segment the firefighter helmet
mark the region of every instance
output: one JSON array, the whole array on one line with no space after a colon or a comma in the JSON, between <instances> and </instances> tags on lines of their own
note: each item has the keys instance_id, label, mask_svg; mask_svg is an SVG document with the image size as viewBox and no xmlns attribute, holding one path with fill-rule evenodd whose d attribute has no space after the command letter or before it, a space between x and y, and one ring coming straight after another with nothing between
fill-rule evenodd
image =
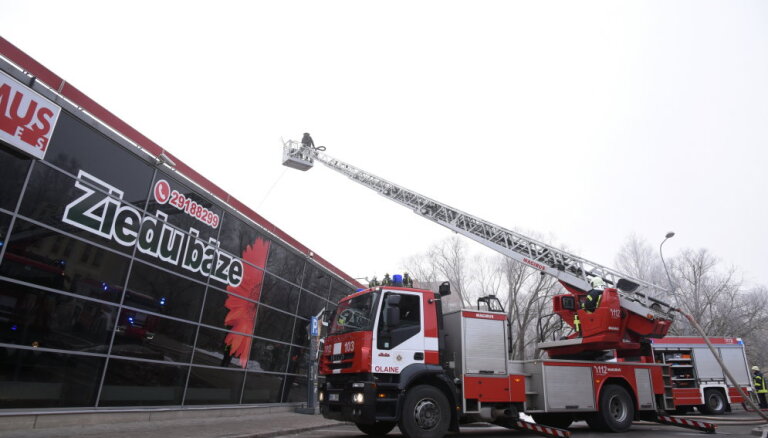
<instances>
[{"instance_id":1,"label":"firefighter helmet","mask_svg":"<svg viewBox=\"0 0 768 438\"><path fill-rule=\"evenodd\" d=\"M751 369L754 371L758 371L761 369L757 366L753 366Z\"/></svg>"},{"instance_id":2,"label":"firefighter helmet","mask_svg":"<svg viewBox=\"0 0 768 438\"><path fill-rule=\"evenodd\" d=\"M605 283L601 277L597 276L590 278L590 283L593 288L596 289L601 289L605 287Z\"/></svg>"}]
</instances>

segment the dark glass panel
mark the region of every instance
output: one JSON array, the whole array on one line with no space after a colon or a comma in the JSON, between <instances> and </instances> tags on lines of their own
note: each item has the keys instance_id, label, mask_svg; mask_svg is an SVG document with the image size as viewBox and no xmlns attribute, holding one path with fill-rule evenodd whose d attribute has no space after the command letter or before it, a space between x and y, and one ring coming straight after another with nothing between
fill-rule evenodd
<instances>
[{"instance_id":1,"label":"dark glass panel","mask_svg":"<svg viewBox=\"0 0 768 438\"><path fill-rule=\"evenodd\" d=\"M159 211L167 218L166 222L188 233L193 229L202 240L208 242L210 238L216 238L218 234L218 229L221 224L222 212L221 208L202 196L185 184L164 172L158 172L155 178L146 211L155 216Z\"/></svg>"},{"instance_id":2,"label":"dark glass panel","mask_svg":"<svg viewBox=\"0 0 768 438\"><path fill-rule=\"evenodd\" d=\"M309 330L310 322L309 320L300 318L295 318L295 325L291 342L294 344L299 345L304 347L308 347L309 343L308 330Z\"/></svg>"},{"instance_id":3,"label":"dark glass panel","mask_svg":"<svg viewBox=\"0 0 768 438\"><path fill-rule=\"evenodd\" d=\"M261 305L258 310L254 332L254 335L266 338L289 342L291 336L291 332L295 317L276 310L271 309L265 306Z\"/></svg>"},{"instance_id":4,"label":"dark glass panel","mask_svg":"<svg viewBox=\"0 0 768 438\"><path fill-rule=\"evenodd\" d=\"M194 356L193 363L203 365L236 368L243 368L240 357L248 357L247 351L253 338L235 333L217 330L204 327L200 327L198 333Z\"/></svg>"},{"instance_id":5,"label":"dark glass panel","mask_svg":"<svg viewBox=\"0 0 768 438\"><path fill-rule=\"evenodd\" d=\"M247 334L252 334L254 323L254 319L258 307L258 303L243 299L234 294L231 294L209 287L203 312L202 323L224 329L236 331Z\"/></svg>"},{"instance_id":6,"label":"dark glass panel","mask_svg":"<svg viewBox=\"0 0 768 438\"><path fill-rule=\"evenodd\" d=\"M262 371L285 372L286 365L289 349L289 345L254 338L251 353L251 360L248 365L248 371Z\"/></svg>"},{"instance_id":7,"label":"dark glass panel","mask_svg":"<svg viewBox=\"0 0 768 438\"><path fill-rule=\"evenodd\" d=\"M295 313L299 299L300 289L274 276L267 273L264 286L261 294L260 301L271 306L291 313Z\"/></svg>"},{"instance_id":8,"label":"dark glass panel","mask_svg":"<svg viewBox=\"0 0 768 438\"><path fill-rule=\"evenodd\" d=\"M283 397L282 399L283 403L303 402L307 402L307 381L306 377L290 375L285 376L286 381L283 390Z\"/></svg>"},{"instance_id":9,"label":"dark glass panel","mask_svg":"<svg viewBox=\"0 0 768 438\"><path fill-rule=\"evenodd\" d=\"M105 359L96 357L15 349L0 347L0 408L90 407L95 405L96 394L101 377Z\"/></svg>"},{"instance_id":10,"label":"dark glass panel","mask_svg":"<svg viewBox=\"0 0 768 438\"><path fill-rule=\"evenodd\" d=\"M329 299L333 303L338 303L341 299L350 294L354 292L355 290L341 282L334 279L332 283L331 293Z\"/></svg>"},{"instance_id":11,"label":"dark glass panel","mask_svg":"<svg viewBox=\"0 0 768 438\"><path fill-rule=\"evenodd\" d=\"M160 405L180 405L189 366L164 365L146 362L114 359L110 359L100 399L99 406L116 406L139 405L149 406Z\"/></svg>"},{"instance_id":12,"label":"dark glass panel","mask_svg":"<svg viewBox=\"0 0 768 438\"><path fill-rule=\"evenodd\" d=\"M297 284L301 284L305 264L302 258L286 249L278 244L272 244L266 267L267 271L293 283Z\"/></svg>"},{"instance_id":13,"label":"dark glass panel","mask_svg":"<svg viewBox=\"0 0 768 438\"><path fill-rule=\"evenodd\" d=\"M116 333L111 354L116 355L163 361L186 362L190 360L193 347L196 326L129 309L123 308L120 314Z\"/></svg>"},{"instance_id":14,"label":"dark glass panel","mask_svg":"<svg viewBox=\"0 0 768 438\"><path fill-rule=\"evenodd\" d=\"M326 272L311 264L307 264L307 275L303 278L302 287L321 297L326 298L328 297L329 293L331 278Z\"/></svg>"},{"instance_id":15,"label":"dark glass panel","mask_svg":"<svg viewBox=\"0 0 768 438\"><path fill-rule=\"evenodd\" d=\"M14 212L27 173L32 160L20 154L11 151L0 145L0 175L2 178L2 184L0 184L0 207Z\"/></svg>"},{"instance_id":16,"label":"dark glass panel","mask_svg":"<svg viewBox=\"0 0 768 438\"><path fill-rule=\"evenodd\" d=\"M264 268L267 257L270 241L254 227L247 224L229 213L226 213L222 225L222 229L219 238L221 244L221 248L236 256L242 257L255 266ZM251 246L250 256L245 255L246 249Z\"/></svg>"},{"instance_id":17,"label":"dark glass panel","mask_svg":"<svg viewBox=\"0 0 768 438\"><path fill-rule=\"evenodd\" d=\"M131 306L195 322L198 321L205 289L204 285L175 275L136 261L132 267L130 275L124 305Z\"/></svg>"},{"instance_id":18,"label":"dark glass panel","mask_svg":"<svg viewBox=\"0 0 768 438\"><path fill-rule=\"evenodd\" d=\"M119 302L129 262L128 258L96 247L90 244L17 218L10 235L5 256L0 267L1 275L106 301Z\"/></svg>"},{"instance_id":19,"label":"dark glass panel","mask_svg":"<svg viewBox=\"0 0 768 438\"><path fill-rule=\"evenodd\" d=\"M97 190L96 183L76 180L39 162L33 170L19 210L20 214L56 228L122 252L132 253L135 242L135 233L140 224L139 219L141 215L138 210L116 200ZM127 245L122 245L116 241L114 230L126 235ZM65 217L68 205L72 206L69 210L69 218ZM116 214L118 209L122 209L120 214ZM133 239L128 235L133 233ZM104 188L103 184L98 187Z\"/></svg>"},{"instance_id":20,"label":"dark glass panel","mask_svg":"<svg viewBox=\"0 0 768 438\"><path fill-rule=\"evenodd\" d=\"M4 214L0 213L0 251L6 245L7 241L8 233L11 220L11 216Z\"/></svg>"},{"instance_id":21,"label":"dark glass panel","mask_svg":"<svg viewBox=\"0 0 768 438\"><path fill-rule=\"evenodd\" d=\"M290 352L288 364L287 373L296 374L306 374L307 368L308 352L309 352L308 348L304 348L296 346L292 346Z\"/></svg>"},{"instance_id":22,"label":"dark glass panel","mask_svg":"<svg viewBox=\"0 0 768 438\"><path fill-rule=\"evenodd\" d=\"M262 374L264 373L247 372L245 386L242 399L242 403L279 403L281 398L281 392L283 381L283 375Z\"/></svg>"},{"instance_id":23,"label":"dark glass panel","mask_svg":"<svg viewBox=\"0 0 768 438\"><path fill-rule=\"evenodd\" d=\"M124 193L124 200L143 207L149 191L154 168L132 153L66 112L62 112L57 122L56 131L52 138L45 160L54 164L76 175L82 170L108 183Z\"/></svg>"},{"instance_id":24,"label":"dark glass panel","mask_svg":"<svg viewBox=\"0 0 768 438\"><path fill-rule=\"evenodd\" d=\"M23 286L0 280L0 342L56 349L106 353L108 348L117 313L117 307Z\"/></svg>"},{"instance_id":25,"label":"dark glass panel","mask_svg":"<svg viewBox=\"0 0 768 438\"><path fill-rule=\"evenodd\" d=\"M316 316L323 308L329 307L327 301L307 291L303 290L300 297L299 306L297 314L302 317L309 318L312 316Z\"/></svg>"},{"instance_id":26,"label":"dark glass panel","mask_svg":"<svg viewBox=\"0 0 768 438\"><path fill-rule=\"evenodd\" d=\"M192 367L186 394L185 404L224 404L239 403L245 372L241 371L196 367Z\"/></svg>"}]
</instances>

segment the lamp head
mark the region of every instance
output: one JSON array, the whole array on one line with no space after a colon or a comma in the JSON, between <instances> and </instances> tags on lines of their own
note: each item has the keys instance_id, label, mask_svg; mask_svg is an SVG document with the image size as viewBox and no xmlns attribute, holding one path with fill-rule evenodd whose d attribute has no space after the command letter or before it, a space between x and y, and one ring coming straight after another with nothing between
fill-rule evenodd
<instances>
[{"instance_id":1,"label":"lamp head","mask_svg":"<svg viewBox=\"0 0 768 438\"><path fill-rule=\"evenodd\" d=\"M668 239L673 237L675 236L675 232L671 231L667 233L665 237Z\"/></svg>"}]
</instances>

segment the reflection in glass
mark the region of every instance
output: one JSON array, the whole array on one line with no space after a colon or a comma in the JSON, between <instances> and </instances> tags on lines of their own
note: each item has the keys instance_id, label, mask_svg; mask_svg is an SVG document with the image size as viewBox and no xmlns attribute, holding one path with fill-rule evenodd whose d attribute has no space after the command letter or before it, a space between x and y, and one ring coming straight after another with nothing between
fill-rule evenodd
<instances>
[{"instance_id":1,"label":"reflection in glass","mask_svg":"<svg viewBox=\"0 0 768 438\"><path fill-rule=\"evenodd\" d=\"M304 348L296 346L292 346L290 352L288 364L287 373L294 374L306 374L307 370L308 352L309 352L308 348Z\"/></svg>"},{"instance_id":2,"label":"reflection in glass","mask_svg":"<svg viewBox=\"0 0 768 438\"><path fill-rule=\"evenodd\" d=\"M286 375L286 380L283 392L282 403L307 402L307 381L306 377L302 377L288 374L290 375Z\"/></svg>"},{"instance_id":3,"label":"reflection in glass","mask_svg":"<svg viewBox=\"0 0 768 438\"><path fill-rule=\"evenodd\" d=\"M347 286L335 279L332 282L331 292L329 297L329 301L337 305L341 299L354 292L354 289Z\"/></svg>"},{"instance_id":4,"label":"reflection in glass","mask_svg":"<svg viewBox=\"0 0 768 438\"><path fill-rule=\"evenodd\" d=\"M221 248L236 256L240 255L250 246L254 245L254 243L260 240L266 242L267 247L270 241L261 233L253 227L248 225L231 214L225 214L221 226L220 240ZM263 258L255 259L250 262L258 267L264 268L266 260L266 251Z\"/></svg>"},{"instance_id":5,"label":"reflection in glass","mask_svg":"<svg viewBox=\"0 0 768 438\"><path fill-rule=\"evenodd\" d=\"M305 264L302 258L286 249L278 244L274 244L271 249L266 267L267 271L273 274L296 284L301 284Z\"/></svg>"},{"instance_id":6,"label":"reflection in glass","mask_svg":"<svg viewBox=\"0 0 768 438\"><path fill-rule=\"evenodd\" d=\"M105 359L98 357L15 349L0 347L0 408L36 408L59 407L77 407L94 406Z\"/></svg>"},{"instance_id":7,"label":"reflection in glass","mask_svg":"<svg viewBox=\"0 0 768 438\"><path fill-rule=\"evenodd\" d=\"M0 184L0 207L10 211L14 211L30 164L32 160L22 155L0 146L0 175L2 175L2 184Z\"/></svg>"},{"instance_id":8,"label":"reflection in glass","mask_svg":"<svg viewBox=\"0 0 768 438\"><path fill-rule=\"evenodd\" d=\"M82 351L106 354L117 315L117 308L107 304L74 298L69 296L18 285L10 282L0 281L0 342L45 348Z\"/></svg>"},{"instance_id":9,"label":"reflection in glass","mask_svg":"<svg viewBox=\"0 0 768 438\"><path fill-rule=\"evenodd\" d=\"M177 405L181 404L184 383L186 379L189 366L164 365L138 361L121 360L112 358L109 362L103 388L101 393L99 406L116 406L139 405L149 406L158 405Z\"/></svg>"},{"instance_id":10,"label":"reflection in glass","mask_svg":"<svg viewBox=\"0 0 768 438\"><path fill-rule=\"evenodd\" d=\"M144 207L154 171L148 163L68 113L61 111L45 160L54 164L76 176L81 169L100 179L109 183L124 193L124 199L128 202Z\"/></svg>"},{"instance_id":11,"label":"reflection in glass","mask_svg":"<svg viewBox=\"0 0 768 438\"><path fill-rule=\"evenodd\" d=\"M248 372L246 378L245 386L242 399L242 403L279 403L281 399L281 393L284 376L252 372Z\"/></svg>"},{"instance_id":12,"label":"reflection in glass","mask_svg":"<svg viewBox=\"0 0 768 438\"><path fill-rule=\"evenodd\" d=\"M160 361L189 362L195 335L195 327L192 325L141 312L127 308L122 308L119 317L113 346L111 354Z\"/></svg>"},{"instance_id":13,"label":"reflection in glass","mask_svg":"<svg viewBox=\"0 0 768 438\"><path fill-rule=\"evenodd\" d=\"M185 404L224 404L239 403L245 371L240 371L206 368L200 367L192 367L186 395Z\"/></svg>"},{"instance_id":14,"label":"reflection in glass","mask_svg":"<svg viewBox=\"0 0 768 438\"><path fill-rule=\"evenodd\" d=\"M233 357L231 347L224 341L229 332L212 329L204 327L200 327L197 337L197 341L194 353L193 362L195 364L211 366L235 368L241 368L239 360Z\"/></svg>"},{"instance_id":15,"label":"reflection in glass","mask_svg":"<svg viewBox=\"0 0 768 438\"><path fill-rule=\"evenodd\" d=\"M292 333L288 327L292 327L295 317L262 305L259 307L254 331L254 335L261 337L283 341L290 341Z\"/></svg>"},{"instance_id":16,"label":"reflection in glass","mask_svg":"<svg viewBox=\"0 0 768 438\"><path fill-rule=\"evenodd\" d=\"M265 280L263 291L262 290L260 301L273 307L292 313L296 311L297 305L299 300L300 290L297 286L294 286L272 275L267 274Z\"/></svg>"},{"instance_id":17,"label":"reflection in glass","mask_svg":"<svg viewBox=\"0 0 768 438\"><path fill-rule=\"evenodd\" d=\"M326 301L307 291L302 291L299 303L298 315L305 318L310 318L311 316L315 316L324 308L330 307Z\"/></svg>"},{"instance_id":18,"label":"reflection in glass","mask_svg":"<svg viewBox=\"0 0 768 438\"><path fill-rule=\"evenodd\" d=\"M132 266L124 305L131 306L179 318L197 322L199 317L205 286L201 284L155 268L138 261Z\"/></svg>"},{"instance_id":19,"label":"reflection in glass","mask_svg":"<svg viewBox=\"0 0 768 438\"><path fill-rule=\"evenodd\" d=\"M9 239L5 257L0 267L0 274L9 277L106 301L119 302L129 261L126 257L95 247L87 243L25 221L17 219Z\"/></svg>"},{"instance_id":20,"label":"reflection in glass","mask_svg":"<svg viewBox=\"0 0 768 438\"><path fill-rule=\"evenodd\" d=\"M289 349L289 345L257 339L254 339L252 352L248 367L248 371L262 371L285 372L286 364L286 360L288 356Z\"/></svg>"},{"instance_id":21,"label":"reflection in glass","mask_svg":"<svg viewBox=\"0 0 768 438\"><path fill-rule=\"evenodd\" d=\"M321 297L325 298L329 296L330 282L331 278L328 274L315 266L307 264L307 273L304 278L302 283L302 287Z\"/></svg>"}]
</instances>

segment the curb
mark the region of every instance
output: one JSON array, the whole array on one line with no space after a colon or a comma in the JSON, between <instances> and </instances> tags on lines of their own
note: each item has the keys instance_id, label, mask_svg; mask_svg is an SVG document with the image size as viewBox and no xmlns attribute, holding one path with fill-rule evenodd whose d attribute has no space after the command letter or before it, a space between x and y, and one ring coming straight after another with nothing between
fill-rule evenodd
<instances>
[{"instance_id":1,"label":"curb","mask_svg":"<svg viewBox=\"0 0 768 438\"><path fill-rule=\"evenodd\" d=\"M327 424L298 428L279 430L281 431L273 431L269 432L248 434L232 435L226 435L226 438L272 438L274 437L288 435L301 433L319 429L331 426L346 425L353 424L348 422L336 422L338 423Z\"/></svg>"}]
</instances>

